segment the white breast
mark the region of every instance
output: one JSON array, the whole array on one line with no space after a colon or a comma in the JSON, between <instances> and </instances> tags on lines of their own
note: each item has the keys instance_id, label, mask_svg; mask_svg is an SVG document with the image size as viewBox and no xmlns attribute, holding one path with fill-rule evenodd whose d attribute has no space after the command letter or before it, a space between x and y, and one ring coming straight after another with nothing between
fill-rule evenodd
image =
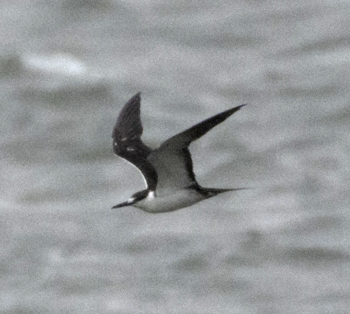
<instances>
[{"instance_id":1,"label":"white breast","mask_svg":"<svg viewBox=\"0 0 350 314\"><path fill-rule=\"evenodd\" d=\"M191 189L182 189L173 191L169 195L156 196L154 192L150 192L146 198L135 204L133 206L141 209L147 212L152 213L158 213L172 211L185 207L192 205L206 198L195 190Z\"/></svg>"}]
</instances>

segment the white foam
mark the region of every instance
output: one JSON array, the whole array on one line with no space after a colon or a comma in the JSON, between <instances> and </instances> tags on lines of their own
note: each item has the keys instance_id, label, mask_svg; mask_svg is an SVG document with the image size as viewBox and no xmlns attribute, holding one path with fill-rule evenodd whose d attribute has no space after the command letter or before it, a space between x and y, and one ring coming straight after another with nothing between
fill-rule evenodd
<instances>
[{"instance_id":1,"label":"white foam","mask_svg":"<svg viewBox=\"0 0 350 314\"><path fill-rule=\"evenodd\" d=\"M29 55L24 57L23 59L26 67L33 70L37 70L45 72L62 74L67 75L78 75L85 74L87 70L86 65L80 60L68 54L56 53L57 54L45 55Z\"/></svg>"}]
</instances>

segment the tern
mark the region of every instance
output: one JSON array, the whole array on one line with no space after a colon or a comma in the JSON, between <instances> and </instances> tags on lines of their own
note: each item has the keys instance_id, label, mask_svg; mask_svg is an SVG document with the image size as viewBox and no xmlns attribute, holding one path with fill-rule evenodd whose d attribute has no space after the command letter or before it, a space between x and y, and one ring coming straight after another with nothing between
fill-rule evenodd
<instances>
[{"instance_id":1,"label":"tern","mask_svg":"<svg viewBox=\"0 0 350 314\"><path fill-rule=\"evenodd\" d=\"M152 149L144 144L141 139L143 128L140 116L141 93L137 93L123 107L118 117L112 133L114 153L132 164L140 171L144 178L147 188L134 194L126 201L111 208L118 208L126 206L133 206L150 213L156 213L167 212L190 206L201 201L212 197L224 192L239 190L242 188L206 188L201 186L196 180L193 170L193 163L189 149L189 145L244 106L244 104L227 110L209 118L164 141L157 149Z\"/></svg>"}]
</instances>

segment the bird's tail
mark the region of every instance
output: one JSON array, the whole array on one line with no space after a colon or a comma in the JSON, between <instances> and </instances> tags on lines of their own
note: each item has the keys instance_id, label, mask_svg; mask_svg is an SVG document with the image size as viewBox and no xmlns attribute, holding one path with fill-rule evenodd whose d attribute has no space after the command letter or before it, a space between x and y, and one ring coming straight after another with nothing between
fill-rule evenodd
<instances>
[{"instance_id":1,"label":"bird's tail","mask_svg":"<svg viewBox=\"0 0 350 314\"><path fill-rule=\"evenodd\" d=\"M224 189L216 188L205 188L201 187L200 190L200 192L207 196L208 198L211 197L215 196L221 193L233 191L242 190L247 189L245 188L228 188Z\"/></svg>"}]
</instances>

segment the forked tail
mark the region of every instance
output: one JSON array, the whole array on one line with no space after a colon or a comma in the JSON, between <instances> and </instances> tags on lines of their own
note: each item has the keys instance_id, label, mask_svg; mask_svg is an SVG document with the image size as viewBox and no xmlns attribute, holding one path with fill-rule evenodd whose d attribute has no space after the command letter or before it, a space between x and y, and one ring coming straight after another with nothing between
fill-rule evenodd
<instances>
[{"instance_id":1,"label":"forked tail","mask_svg":"<svg viewBox=\"0 0 350 314\"><path fill-rule=\"evenodd\" d=\"M242 190L247 189L245 188L229 188L225 189L215 188L206 188L200 187L199 192L207 196L208 198L211 197L215 196L221 193L233 191Z\"/></svg>"}]
</instances>

